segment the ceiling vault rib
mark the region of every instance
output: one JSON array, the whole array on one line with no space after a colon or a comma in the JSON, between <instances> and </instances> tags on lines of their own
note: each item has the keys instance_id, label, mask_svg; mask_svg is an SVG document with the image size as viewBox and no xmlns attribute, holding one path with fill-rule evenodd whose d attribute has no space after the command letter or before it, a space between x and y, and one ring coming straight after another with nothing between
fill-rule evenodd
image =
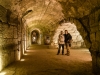
<instances>
[{"instance_id":1,"label":"ceiling vault rib","mask_svg":"<svg viewBox=\"0 0 100 75\"><path fill-rule=\"evenodd\" d=\"M39 15L40 18L42 14L42 11ZM45 2L42 7L43 8L45 6ZM36 24L38 24L38 21L36 21ZM38 9L39 9L39 8L38 7ZM42 10L43 10L44 9L42 9Z\"/></svg>"},{"instance_id":2,"label":"ceiling vault rib","mask_svg":"<svg viewBox=\"0 0 100 75\"><path fill-rule=\"evenodd\" d=\"M54 19L54 16L52 16L49 20L48 22L49 22L53 19ZM56 17L59 17L59 14L56 14ZM49 24L49 23L46 23L46 25ZM56 19L58 22L59 20L58 18L58 20ZM47 15L47 17L48 17L48 16ZM41 22L42 22L42 21L41 20ZM55 22L56 21L54 21L54 22Z\"/></svg>"},{"instance_id":3,"label":"ceiling vault rib","mask_svg":"<svg viewBox=\"0 0 100 75\"><path fill-rule=\"evenodd\" d=\"M53 18L54 20L54 16L52 16L49 20L48 22L52 20ZM59 13L58 14L57 12L56 17L59 17ZM46 17L47 19L49 15L47 15ZM55 7L54 6L54 8L55 8ZM52 13L52 10L51 11ZM41 22L42 22L42 21L41 20ZM47 24L47 23L46 22L46 24Z\"/></svg>"},{"instance_id":4,"label":"ceiling vault rib","mask_svg":"<svg viewBox=\"0 0 100 75\"><path fill-rule=\"evenodd\" d=\"M41 21L46 12L48 8L51 3L51 1L49 1L49 3L46 8L43 14L42 15L42 11L41 14L40 19L37 24L40 24Z\"/></svg>"}]
</instances>

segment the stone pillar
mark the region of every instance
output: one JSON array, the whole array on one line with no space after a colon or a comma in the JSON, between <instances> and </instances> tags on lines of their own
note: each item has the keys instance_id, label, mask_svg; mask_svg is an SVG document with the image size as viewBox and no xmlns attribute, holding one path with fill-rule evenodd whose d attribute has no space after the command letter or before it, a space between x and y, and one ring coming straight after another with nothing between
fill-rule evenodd
<instances>
[{"instance_id":1,"label":"stone pillar","mask_svg":"<svg viewBox=\"0 0 100 75\"><path fill-rule=\"evenodd\" d=\"M93 68L93 73L96 75L100 75L100 31L97 31L95 34L95 41L97 42L92 42L92 47L91 45L92 53L92 62L93 66L92 64Z\"/></svg>"},{"instance_id":2,"label":"stone pillar","mask_svg":"<svg viewBox=\"0 0 100 75\"><path fill-rule=\"evenodd\" d=\"M99 41L97 42L93 42L91 43L91 47L90 51L92 56L92 67L94 75L100 75L100 42ZM97 38L96 39L97 41Z\"/></svg>"},{"instance_id":3,"label":"stone pillar","mask_svg":"<svg viewBox=\"0 0 100 75\"><path fill-rule=\"evenodd\" d=\"M96 75L100 75L100 52L95 51L93 52L92 53L92 61L93 73Z\"/></svg>"}]
</instances>

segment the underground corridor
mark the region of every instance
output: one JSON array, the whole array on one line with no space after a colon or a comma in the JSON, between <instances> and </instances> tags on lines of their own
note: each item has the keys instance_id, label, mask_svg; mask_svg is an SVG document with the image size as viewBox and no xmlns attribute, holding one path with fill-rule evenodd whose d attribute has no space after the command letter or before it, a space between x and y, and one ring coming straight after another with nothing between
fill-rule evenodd
<instances>
[{"instance_id":1,"label":"underground corridor","mask_svg":"<svg viewBox=\"0 0 100 75\"><path fill-rule=\"evenodd\" d=\"M100 1L98 0L28 0L0 0L0 75L100 75ZM68 30L68 33L70 33L72 37L72 39L70 51L70 56L65 55L66 51L66 46L64 49L64 55L61 54L57 55L58 47L59 49L58 42L58 37L61 31L65 32L63 31Z\"/></svg>"}]
</instances>

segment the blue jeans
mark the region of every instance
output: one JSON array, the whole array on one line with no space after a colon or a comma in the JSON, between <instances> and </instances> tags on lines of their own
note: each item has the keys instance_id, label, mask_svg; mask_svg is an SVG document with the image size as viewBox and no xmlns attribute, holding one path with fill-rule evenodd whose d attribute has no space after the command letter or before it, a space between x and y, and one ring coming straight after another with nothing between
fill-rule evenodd
<instances>
[{"instance_id":1,"label":"blue jeans","mask_svg":"<svg viewBox=\"0 0 100 75\"><path fill-rule=\"evenodd\" d=\"M64 44L59 44L58 53L57 54L61 53L60 52L61 46L62 48L62 54L64 54Z\"/></svg>"}]
</instances>

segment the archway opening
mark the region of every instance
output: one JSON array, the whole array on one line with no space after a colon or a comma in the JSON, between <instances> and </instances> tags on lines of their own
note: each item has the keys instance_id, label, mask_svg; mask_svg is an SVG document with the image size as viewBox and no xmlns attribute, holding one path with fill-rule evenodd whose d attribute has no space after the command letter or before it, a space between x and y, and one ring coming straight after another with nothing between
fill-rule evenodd
<instances>
[{"instance_id":1,"label":"archway opening","mask_svg":"<svg viewBox=\"0 0 100 75\"><path fill-rule=\"evenodd\" d=\"M31 33L31 44L38 44L39 38L39 34L38 30L33 30Z\"/></svg>"},{"instance_id":2,"label":"archway opening","mask_svg":"<svg viewBox=\"0 0 100 75\"><path fill-rule=\"evenodd\" d=\"M72 43L71 48L81 48L85 47L86 48L85 42L84 41L82 37L77 29L75 24L70 22L65 22L67 23L63 23L59 26L58 27L56 31L55 32L53 39L53 41L56 47L58 46L58 42L57 38L58 40L58 36L61 30L62 31L65 33L65 32L63 31L68 30L68 33L70 33L72 37Z\"/></svg>"}]
</instances>

